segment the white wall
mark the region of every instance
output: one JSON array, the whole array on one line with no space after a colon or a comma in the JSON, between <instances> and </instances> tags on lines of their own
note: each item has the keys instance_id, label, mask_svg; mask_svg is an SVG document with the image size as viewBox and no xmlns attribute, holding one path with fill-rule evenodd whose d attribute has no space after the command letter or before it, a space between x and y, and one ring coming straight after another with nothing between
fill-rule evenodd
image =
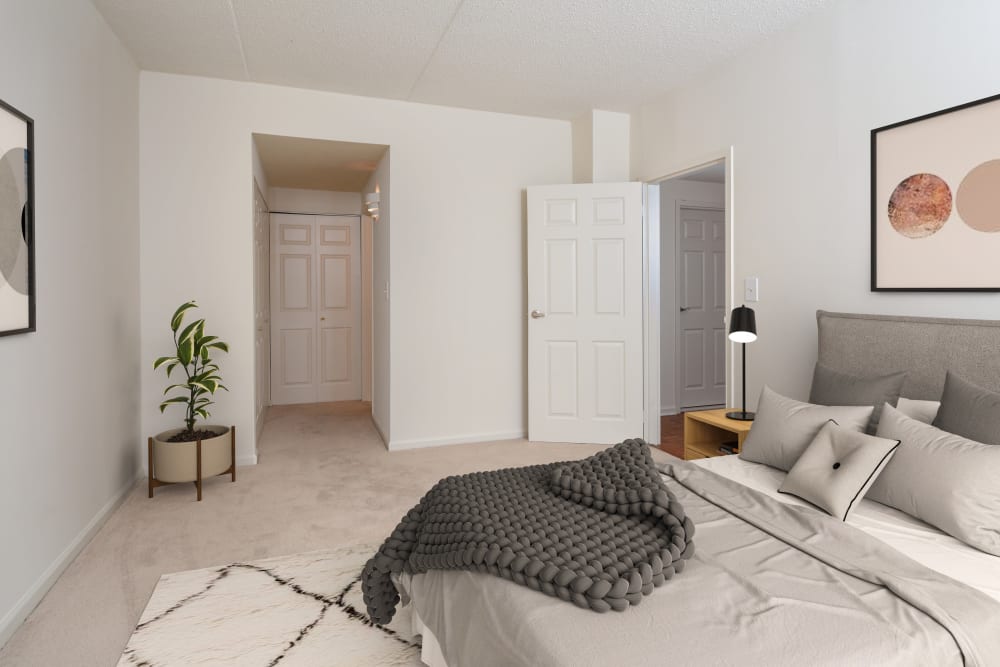
<instances>
[{"instance_id":1,"label":"white wall","mask_svg":"<svg viewBox=\"0 0 1000 667\"><path fill-rule=\"evenodd\" d=\"M252 161L253 177L262 194L267 202L270 198L269 194L270 186L255 140L251 143L252 153Z\"/></svg>"},{"instance_id":2,"label":"white wall","mask_svg":"<svg viewBox=\"0 0 1000 667\"><path fill-rule=\"evenodd\" d=\"M391 392L390 379L390 331L391 327L389 307L390 301L388 290L390 279L390 237L391 217L390 148L382 158L364 189L366 193L379 191L379 218L373 223L372 284L372 416L377 428L387 444L391 442L390 421Z\"/></svg>"},{"instance_id":3,"label":"white wall","mask_svg":"<svg viewBox=\"0 0 1000 667\"><path fill-rule=\"evenodd\" d=\"M631 130L631 114L594 109L572 121L573 183L592 183L625 182L630 180Z\"/></svg>"},{"instance_id":4,"label":"white wall","mask_svg":"<svg viewBox=\"0 0 1000 667\"><path fill-rule=\"evenodd\" d=\"M592 151L593 167L593 183L617 182L625 182L629 180L630 172L630 114L600 110L594 110L592 114L593 118L593 147Z\"/></svg>"},{"instance_id":5,"label":"white wall","mask_svg":"<svg viewBox=\"0 0 1000 667\"><path fill-rule=\"evenodd\" d=\"M725 209L725 188L723 184L697 182L678 178L660 182L660 360L661 374L660 415L677 414L678 408L676 368L677 364L677 318L679 311L677 288L677 215L681 204L710 205Z\"/></svg>"},{"instance_id":6,"label":"white wall","mask_svg":"<svg viewBox=\"0 0 1000 667\"><path fill-rule=\"evenodd\" d=\"M361 215L362 197L359 192L344 192L291 188L271 187L268 191L268 199L269 209L274 212L307 213L344 214Z\"/></svg>"},{"instance_id":7,"label":"white wall","mask_svg":"<svg viewBox=\"0 0 1000 667\"><path fill-rule=\"evenodd\" d=\"M571 122L572 142L572 183L593 183L593 133L594 129L592 112L588 112L584 115Z\"/></svg>"},{"instance_id":8,"label":"white wall","mask_svg":"<svg viewBox=\"0 0 1000 667\"><path fill-rule=\"evenodd\" d=\"M212 331L231 343L231 354L220 356L221 371L231 392L220 395L213 419L251 432L253 373L250 201L246 186L251 174L252 132L391 145L390 331L391 447L520 436L525 426L523 188L529 185L568 182L571 176L571 139L569 122L482 112L229 81L143 72L141 76L140 127L141 257L143 279L142 356L152 358L170 344L167 318L177 304L196 297ZM153 404L143 407L143 431L153 433L176 422L176 415L161 416ZM217 251L195 271L181 270L190 259L189 237ZM162 379L143 367L143 389L149 396L161 390ZM245 461L253 455L248 438L240 441L238 456Z\"/></svg>"},{"instance_id":9,"label":"white wall","mask_svg":"<svg viewBox=\"0 0 1000 667\"><path fill-rule=\"evenodd\" d=\"M807 395L816 353L815 309L996 319L1000 310L1000 294L898 294L869 292L869 133L870 129L997 93L996 63L1000 61L1000 43L994 34L1000 22L1000 4L971 0L949 3L925 0L845 1L819 12L800 25L657 104L639 108L634 126L641 132L641 155L634 160L638 178L652 179L732 145L734 149L735 282L740 286L744 276L759 276L762 299L755 307L760 338L748 348L748 403L754 403L764 382L781 392L802 398Z\"/></svg>"},{"instance_id":10,"label":"white wall","mask_svg":"<svg viewBox=\"0 0 1000 667\"><path fill-rule=\"evenodd\" d=\"M82 2L0 0L0 93L0 97L35 120L36 175L37 333L0 338L0 453L0 644L4 643L133 482L139 466L139 364L147 365L139 353L138 184L138 69L90 3ZM245 198L249 179L244 177L242 193Z\"/></svg>"}]
</instances>

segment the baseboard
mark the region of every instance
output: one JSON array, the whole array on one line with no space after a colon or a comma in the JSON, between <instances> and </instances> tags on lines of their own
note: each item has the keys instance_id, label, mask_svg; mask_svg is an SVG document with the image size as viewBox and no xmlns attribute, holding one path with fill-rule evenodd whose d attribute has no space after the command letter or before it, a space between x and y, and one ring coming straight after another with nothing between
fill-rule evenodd
<instances>
[{"instance_id":1,"label":"baseboard","mask_svg":"<svg viewBox=\"0 0 1000 667\"><path fill-rule=\"evenodd\" d=\"M389 451L397 451L460 444L471 444L496 441L522 439L526 437L525 431L504 431L506 432L483 433L466 434L457 436L390 441L388 445Z\"/></svg>"},{"instance_id":2,"label":"baseboard","mask_svg":"<svg viewBox=\"0 0 1000 667\"><path fill-rule=\"evenodd\" d=\"M663 416L670 416L679 414L680 410L675 406L661 406L661 410L660 415Z\"/></svg>"},{"instance_id":3,"label":"baseboard","mask_svg":"<svg viewBox=\"0 0 1000 667\"><path fill-rule=\"evenodd\" d=\"M35 608L59 577L105 523L112 513L125 499L140 478L145 477L145 471L141 470L114 495L72 541L19 600L0 620L0 648L5 644Z\"/></svg>"},{"instance_id":4,"label":"baseboard","mask_svg":"<svg viewBox=\"0 0 1000 667\"><path fill-rule=\"evenodd\" d=\"M257 465L258 461L258 457L257 454L250 454L252 455L237 456L236 461L236 466L244 466Z\"/></svg>"}]
</instances>

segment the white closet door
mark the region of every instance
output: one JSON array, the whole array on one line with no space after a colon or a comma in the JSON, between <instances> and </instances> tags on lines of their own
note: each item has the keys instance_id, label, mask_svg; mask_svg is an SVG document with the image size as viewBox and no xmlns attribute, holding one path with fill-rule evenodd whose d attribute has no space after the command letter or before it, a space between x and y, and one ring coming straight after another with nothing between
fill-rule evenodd
<instances>
[{"instance_id":1,"label":"white closet door","mask_svg":"<svg viewBox=\"0 0 1000 667\"><path fill-rule=\"evenodd\" d=\"M316 291L316 224L312 216L280 214L271 214L271 269L272 379L271 398L273 404L308 403L317 401L316 330L317 326Z\"/></svg>"},{"instance_id":2,"label":"white closet door","mask_svg":"<svg viewBox=\"0 0 1000 667\"><path fill-rule=\"evenodd\" d=\"M272 214L271 219L271 360L271 404L285 404L353 400L362 399L360 216L335 216Z\"/></svg>"},{"instance_id":3,"label":"white closet door","mask_svg":"<svg viewBox=\"0 0 1000 667\"><path fill-rule=\"evenodd\" d=\"M332 217L316 216L317 259L318 355L317 396L320 402L331 401L358 400L362 399L362 329L360 217Z\"/></svg>"},{"instance_id":4,"label":"white closet door","mask_svg":"<svg viewBox=\"0 0 1000 667\"><path fill-rule=\"evenodd\" d=\"M643 435L643 385L642 185L638 183L541 186L528 188L528 348L529 436L530 440L593 443L611 443Z\"/></svg>"}]
</instances>

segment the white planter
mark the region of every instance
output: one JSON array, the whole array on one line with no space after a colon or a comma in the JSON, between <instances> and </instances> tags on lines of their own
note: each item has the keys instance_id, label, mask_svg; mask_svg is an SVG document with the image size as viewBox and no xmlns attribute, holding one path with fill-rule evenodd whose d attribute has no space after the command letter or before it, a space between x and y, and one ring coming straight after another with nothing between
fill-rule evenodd
<instances>
[{"instance_id":1,"label":"white planter","mask_svg":"<svg viewBox=\"0 0 1000 667\"><path fill-rule=\"evenodd\" d=\"M197 430L209 430L220 434L214 437L199 441L185 442L168 442L169 438L185 429L177 428L163 432L149 439L149 497L153 497L153 489L159 485L186 482L194 482L198 488L198 500L201 500L201 481L206 478L228 473L232 475L232 481L235 481L235 427L230 427L215 425L199 425Z\"/></svg>"}]
</instances>

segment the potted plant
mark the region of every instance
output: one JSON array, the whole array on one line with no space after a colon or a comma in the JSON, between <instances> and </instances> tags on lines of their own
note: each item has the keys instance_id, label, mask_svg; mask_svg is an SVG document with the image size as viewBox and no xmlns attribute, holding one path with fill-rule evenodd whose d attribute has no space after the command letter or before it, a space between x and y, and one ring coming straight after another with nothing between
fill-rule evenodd
<instances>
[{"instance_id":1,"label":"potted plant","mask_svg":"<svg viewBox=\"0 0 1000 667\"><path fill-rule=\"evenodd\" d=\"M168 379L175 370L182 371L185 377L175 376L176 382L166 387L164 394L176 393L160 404L161 413L172 404L185 409L184 427L170 429L148 439L149 469L149 497L153 498L153 489L160 485L187 482L195 482L199 502L202 495L202 479L228 473L235 482L235 426L199 425L198 419L208 419L210 406L214 404L212 398L218 389L227 389L222 383L218 365L212 361L213 350L228 352L228 345L216 336L205 335L205 319L197 319L182 328L186 312L197 307L195 301L189 301L177 308L170 320L175 349L174 355L156 358L153 369L165 368Z\"/></svg>"}]
</instances>

